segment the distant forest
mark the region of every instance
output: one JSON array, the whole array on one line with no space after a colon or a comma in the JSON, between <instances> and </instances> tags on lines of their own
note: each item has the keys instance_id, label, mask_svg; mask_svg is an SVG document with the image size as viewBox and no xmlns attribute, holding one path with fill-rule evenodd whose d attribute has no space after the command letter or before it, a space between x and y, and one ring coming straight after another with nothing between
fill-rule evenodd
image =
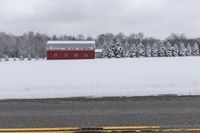
<instances>
[{"instance_id":1,"label":"distant forest","mask_svg":"<svg viewBox=\"0 0 200 133\"><path fill-rule=\"evenodd\" d=\"M94 40L96 43L96 48L103 48L103 54L105 58L123 58L128 57L132 58L137 57L161 57L184 56L199 56L199 52L200 38L189 38L182 34L171 34L170 36L163 40L151 37L145 37L143 33L134 33L127 35L121 32L117 34L109 33L101 34L94 38L90 36L85 37L81 34L77 36L67 35L56 36L58 35L49 36L45 34L30 32L24 34L20 36L17 36L12 34L8 34L4 32L0 32L0 58L8 57L11 58L18 58L22 57L27 58L27 57L36 58L46 58L46 42L49 40Z\"/></svg>"}]
</instances>

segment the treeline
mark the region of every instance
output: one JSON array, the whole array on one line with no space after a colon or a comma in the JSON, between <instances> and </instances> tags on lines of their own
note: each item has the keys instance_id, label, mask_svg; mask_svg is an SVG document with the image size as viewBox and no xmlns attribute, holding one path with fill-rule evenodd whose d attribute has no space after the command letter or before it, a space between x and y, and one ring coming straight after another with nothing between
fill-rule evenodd
<instances>
[{"instance_id":1,"label":"treeline","mask_svg":"<svg viewBox=\"0 0 200 133\"><path fill-rule=\"evenodd\" d=\"M94 40L93 38L89 36L86 38L82 35L74 36L66 35L60 36L52 35L54 36L49 36L45 34L30 32L24 34L20 36L17 36L12 34L8 34L4 32L0 32L0 58L45 58L46 56L46 42L49 40Z\"/></svg>"},{"instance_id":2,"label":"treeline","mask_svg":"<svg viewBox=\"0 0 200 133\"><path fill-rule=\"evenodd\" d=\"M29 57L27 56L35 57L39 57L44 58L45 56L46 42L49 38L49 37L43 34L31 32L24 34L20 36L15 36L11 34L7 34L3 32L1 32L0 35L0 56L1 58L6 57L16 57L18 58L23 56L24 57Z\"/></svg>"},{"instance_id":3,"label":"treeline","mask_svg":"<svg viewBox=\"0 0 200 133\"><path fill-rule=\"evenodd\" d=\"M182 34L180 35L176 34L172 34L164 40L153 38L146 37L141 33L126 35L122 33L115 34L107 33L99 35L95 38L88 36L86 37L80 34L77 36L66 35L56 36L57 35L50 36L45 34L30 32L24 34L20 36L4 33L6 32L0 32L0 58L8 57L11 58L20 58L24 57L25 58L46 58L46 42L49 40L96 40L96 48L102 48L104 57L112 58L131 57L156 57L169 56L167 57L174 56L199 56L199 50L200 38L189 38Z\"/></svg>"},{"instance_id":4,"label":"treeline","mask_svg":"<svg viewBox=\"0 0 200 133\"><path fill-rule=\"evenodd\" d=\"M103 53L104 57L112 58L113 57L117 58L128 57L134 58L135 57L160 57L191 56L199 56L199 50L200 38L188 38L183 34L180 35L176 34L172 34L164 40L160 40L155 38L150 38L144 37L143 33L133 34L128 35L130 36L126 36L122 33L115 35L109 33L107 34L103 34L98 37L97 41L100 46L104 45L103 46Z\"/></svg>"}]
</instances>

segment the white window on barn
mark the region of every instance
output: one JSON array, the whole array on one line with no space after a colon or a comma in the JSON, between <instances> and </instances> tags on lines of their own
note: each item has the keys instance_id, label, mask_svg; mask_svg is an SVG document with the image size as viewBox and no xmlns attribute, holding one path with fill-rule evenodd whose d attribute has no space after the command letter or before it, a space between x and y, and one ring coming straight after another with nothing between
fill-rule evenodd
<instances>
[{"instance_id":1,"label":"white window on barn","mask_svg":"<svg viewBox=\"0 0 200 133\"><path fill-rule=\"evenodd\" d=\"M76 59L78 57L78 53L75 53L74 56Z\"/></svg>"},{"instance_id":2,"label":"white window on barn","mask_svg":"<svg viewBox=\"0 0 200 133\"><path fill-rule=\"evenodd\" d=\"M85 59L87 56L88 58L88 54L84 54Z\"/></svg>"},{"instance_id":3,"label":"white window on barn","mask_svg":"<svg viewBox=\"0 0 200 133\"><path fill-rule=\"evenodd\" d=\"M58 58L58 54L56 52L53 56L56 58L57 56Z\"/></svg>"},{"instance_id":4,"label":"white window on barn","mask_svg":"<svg viewBox=\"0 0 200 133\"><path fill-rule=\"evenodd\" d=\"M68 54L65 53L64 56L66 59L68 56Z\"/></svg>"}]
</instances>

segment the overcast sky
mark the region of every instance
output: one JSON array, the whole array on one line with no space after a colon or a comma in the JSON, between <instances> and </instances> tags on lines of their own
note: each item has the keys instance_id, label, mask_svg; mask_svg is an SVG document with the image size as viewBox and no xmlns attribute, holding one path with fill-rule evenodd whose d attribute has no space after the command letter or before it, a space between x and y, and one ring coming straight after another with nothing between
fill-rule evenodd
<instances>
[{"instance_id":1,"label":"overcast sky","mask_svg":"<svg viewBox=\"0 0 200 133\"><path fill-rule=\"evenodd\" d=\"M76 35L80 33L84 35L90 35L95 36L101 33L110 32L116 33L119 32L124 32L125 34L142 32L147 36L151 36L159 38L165 38L171 33L184 33L190 37L195 37L200 36L200 0L0 0L0 31L4 31L8 33L12 33L18 35L28 31L32 31L44 33L51 35L55 34L59 35L64 34Z\"/></svg>"}]
</instances>

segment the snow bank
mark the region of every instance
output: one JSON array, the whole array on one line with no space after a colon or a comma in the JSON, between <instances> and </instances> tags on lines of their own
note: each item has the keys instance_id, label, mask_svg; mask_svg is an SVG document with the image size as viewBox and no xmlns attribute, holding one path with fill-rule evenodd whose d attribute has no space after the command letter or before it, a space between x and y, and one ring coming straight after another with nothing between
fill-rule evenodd
<instances>
[{"instance_id":1,"label":"snow bank","mask_svg":"<svg viewBox=\"0 0 200 133\"><path fill-rule=\"evenodd\" d=\"M50 98L73 97L88 97L117 96L141 96L167 94L188 95L200 95L200 57L174 57L172 58L144 58L122 59L107 59L85 60L52 61L18 61L0 62L0 99L29 98Z\"/></svg>"}]
</instances>

